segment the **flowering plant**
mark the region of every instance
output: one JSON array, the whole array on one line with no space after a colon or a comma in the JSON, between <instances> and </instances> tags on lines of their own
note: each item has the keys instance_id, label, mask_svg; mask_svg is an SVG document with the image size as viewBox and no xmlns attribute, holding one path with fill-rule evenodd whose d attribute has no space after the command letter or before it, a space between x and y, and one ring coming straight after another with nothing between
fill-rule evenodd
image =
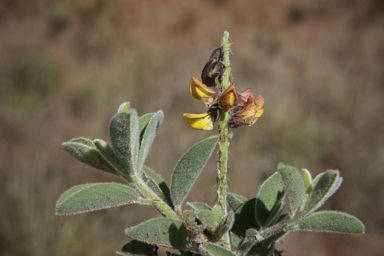
<instances>
[{"instance_id":1,"label":"flowering plant","mask_svg":"<svg viewBox=\"0 0 384 256\"><path fill-rule=\"evenodd\" d=\"M218 122L218 135L209 137L196 144L181 157L173 171L170 188L157 173L145 165L145 160L164 115L161 110L138 117L136 110L131 108L129 103L123 103L112 118L109 129L112 146L100 139L76 138L62 144L64 150L73 157L100 170L114 174L125 180L127 184L109 183L95 183L76 186L65 192L57 201L56 214L61 215L76 214L131 204L152 205L162 216L127 228L124 233L132 239L116 254L121 255L157 255L158 246L180 250L178 255L167 251L167 255L203 256L260 256L281 255L282 251L275 249L276 242L291 231L309 231L360 234L365 232L364 224L356 218L348 214L336 211L316 211L341 185L342 179L338 170L329 170L320 174L313 180L308 169L299 170L294 167L280 163L277 169L260 187L256 197L249 199L227 191L227 169L230 129L253 125L264 112L264 98L253 93L251 88L238 93L231 72L229 57L231 43L228 32L225 32L220 47L213 50L202 71L201 81L192 76L190 83L190 92L194 98L202 101L208 109L205 114L184 114L184 118L188 125L197 130L212 130ZM189 191L215 149L218 145L219 158L217 162L216 201L213 207L201 202L186 202L187 209L183 210L182 205Z\"/></svg>"}]
</instances>

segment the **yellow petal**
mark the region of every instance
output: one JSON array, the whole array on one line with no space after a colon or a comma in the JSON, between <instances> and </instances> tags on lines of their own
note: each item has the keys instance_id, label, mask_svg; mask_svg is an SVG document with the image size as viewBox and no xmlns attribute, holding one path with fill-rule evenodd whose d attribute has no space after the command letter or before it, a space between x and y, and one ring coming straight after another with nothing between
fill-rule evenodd
<instances>
[{"instance_id":1,"label":"yellow petal","mask_svg":"<svg viewBox=\"0 0 384 256\"><path fill-rule=\"evenodd\" d=\"M229 108L233 107L238 105L238 97L235 83L233 83L230 87L225 90L220 97L219 101L222 107L225 112L229 110Z\"/></svg>"},{"instance_id":2,"label":"yellow petal","mask_svg":"<svg viewBox=\"0 0 384 256\"><path fill-rule=\"evenodd\" d=\"M260 94L255 100L254 102L258 111L263 108L264 104L264 99Z\"/></svg>"},{"instance_id":3,"label":"yellow petal","mask_svg":"<svg viewBox=\"0 0 384 256\"><path fill-rule=\"evenodd\" d=\"M210 115L210 113L197 114L185 113L184 116L184 118L187 124L194 129L201 130L212 130L213 128L213 124L214 120L213 119Z\"/></svg>"},{"instance_id":4,"label":"yellow petal","mask_svg":"<svg viewBox=\"0 0 384 256\"><path fill-rule=\"evenodd\" d=\"M191 80L190 81L190 91L192 95L195 99L201 100L201 98L206 98L213 97L216 93L217 95L217 91L212 88L208 87L199 80L192 76Z\"/></svg>"},{"instance_id":5,"label":"yellow petal","mask_svg":"<svg viewBox=\"0 0 384 256\"><path fill-rule=\"evenodd\" d=\"M261 109L256 112L255 117L255 118L259 118L263 115L264 111L264 107L261 108Z\"/></svg>"}]
</instances>

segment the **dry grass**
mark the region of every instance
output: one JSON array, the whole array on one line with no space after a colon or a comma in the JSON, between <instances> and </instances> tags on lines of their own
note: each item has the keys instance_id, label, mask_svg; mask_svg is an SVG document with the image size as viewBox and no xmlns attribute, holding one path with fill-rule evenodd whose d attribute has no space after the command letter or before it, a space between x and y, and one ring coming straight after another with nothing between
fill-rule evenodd
<instances>
[{"instance_id":1,"label":"dry grass","mask_svg":"<svg viewBox=\"0 0 384 256\"><path fill-rule=\"evenodd\" d=\"M124 228L158 215L150 208L131 206L83 215L64 217L53 216L56 198L69 187L80 183L117 180L110 175L96 171L67 156L61 149L60 143L79 136L108 139L108 122L121 102L130 101L140 114L163 109L165 118L146 163L169 181L171 172L178 159L191 145L212 133L189 130L182 117L183 112L204 112L204 106L189 95L188 84L191 75L198 76L212 48L217 47L224 30L229 30L233 42L232 70L239 90L251 87L266 98L266 112L254 127L234 130L230 159L230 191L254 197L262 181L275 171L278 161L308 169L315 174L330 168L340 169L345 182L340 190L323 208L342 210L357 216L366 224L367 234L363 236L347 236L326 234L296 233L288 235L277 247L285 250L284 255L380 255L384 248L381 241L384 228L384 193L382 187L384 156L383 112L384 108L384 6L382 0L302 1L135 1L49 1L41 0L27 1L8 0L0 2L0 139L1 168L0 255L111 255L125 243ZM213 205L214 195L214 159L187 198L191 201L201 200Z\"/></svg>"}]
</instances>

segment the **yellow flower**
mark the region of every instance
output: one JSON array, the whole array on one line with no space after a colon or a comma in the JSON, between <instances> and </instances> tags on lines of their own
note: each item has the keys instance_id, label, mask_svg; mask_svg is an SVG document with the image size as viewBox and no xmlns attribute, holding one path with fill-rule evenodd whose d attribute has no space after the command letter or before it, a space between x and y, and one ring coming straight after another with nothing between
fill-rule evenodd
<instances>
[{"instance_id":1,"label":"yellow flower","mask_svg":"<svg viewBox=\"0 0 384 256\"><path fill-rule=\"evenodd\" d=\"M210 113L197 114L185 113L184 116L184 118L187 124L194 129L201 130L212 130L213 128L214 119L210 114Z\"/></svg>"},{"instance_id":2,"label":"yellow flower","mask_svg":"<svg viewBox=\"0 0 384 256\"><path fill-rule=\"evenodd\" d=\"M227 112L231 107L239 105L238 104L238 97L235 83L234 83L224 91L221 95L219 99L219 102L225 112Z\"/></svg>"},{"instance_id":3,"label":"yellow flower","mask_svg":"<svg viewBox=\"0 0 384 256\"><path fill-rule=\"evenodd\" d=\"M190 91L192 95L195 99L202 100L203 102L207 107L211 107L214 102L216 101L218 94L218 89L214 87L209 87L207 86L199 80L192 76L191 80L190 81Z\"/></svg>"}]
</instances>

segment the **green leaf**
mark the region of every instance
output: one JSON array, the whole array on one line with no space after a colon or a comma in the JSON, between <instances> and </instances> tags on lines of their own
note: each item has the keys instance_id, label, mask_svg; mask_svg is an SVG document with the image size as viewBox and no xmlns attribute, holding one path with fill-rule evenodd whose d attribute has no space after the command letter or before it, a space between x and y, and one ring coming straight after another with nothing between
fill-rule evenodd
<instances>
[{"instance_id":1,"label":"green leaf","mask_svg":"<svg viewBox=\"0 0 384 256\"><path fill-rule=\"evenodd\" d=\"M355 217L351 215L342 212L332 211L321 211L312 214L305 219L300 222L298 226L300 230L308 231L323 232L341 233L352 234L365 234L365 228L363 223Z\"/></svg>"},{"instance_id":2,"label":"green leaf","mask_svg":"<svg viewBox=\"0 0 384 256\"><path fill-rule=\"evenodd\" d=\"M185 153L181 158L177 164L172 174L171 185L171 197L173 202L177 209L180 209L180 206L183 201L197 178L201 172L216 146L218 140L218 136L211 136L196 144Z\"/></svg>"},{"instance_id":3,"label":"green leaf","mask_svg":"<svg viewBox=\"0 0 384 256\"><path fill-rule=\"evenodd\" d=\"M239 207L235 214L235 222L232 227L231 231L232 235L231 234L232 242L236 248L238 248L244 239L246 234L246 230L251 229L249 228L259 229L259 226L255 218L255 208L256 198L253 198L247 201Z\"/></svg>"},{"instance_id":4,"label":"green leaf","mask_svg":"<svg viewBox=\"0 0 384 256\"><path fill-rule=\"evenodd\" d=\"M273 255L274 250L274 246L272 246L268 248L266 248L263 244L259 242L254 245L248 253L247 256L268 256Z\"/></svg>"},{"instance_id":5,"label":"green leaf","mask_svg":"<svg viewBox=\"0 0 384 256\"><path fill-rule=\"evenodd\" d=\"M221 206L217 204L211 209L213 210L211 210L213 214L215 217L217 223L220 223L221 221Z\"/></svg>"},{"instance_id":6,"label":"green leaf","mask_svg":"<svg viewBox=\"0 0 384 256\"><path fill-rule=\"evenodd\" d=\"M215 244L210 243L206 243L204 244L200 244L199 249L200 253L205 256L237 256L234 253L226 249Z\"/></svg>"},{"instance_id":7,"label":"green leaf","mask_svg":"<svg viewBox=\"0 0 384 256\"><path fill-rule=\"evenodd\" d=\"M286 165L286 166L280 168L279 171L285 192L286 198L288 205L289 211L291 218L294 216L301 205L305 196L305 192L306 190L305 186L304 179L301 172L295 168L291 166Z\"/></svg>"},{"instance_id":8,"label":"green leaf","mask_svg":"<svg viewBox=\"0 0 384 256\"><path fill-rule=\"evenodd\" d=\"M193 249L193 245L192 241L185 231L184 225L182 221L177 219L163 218L156 218L151 220L144 222L134 227L127 228L125 232L130 238L158 246L182 250L189 250Z\"/></svg>"},{"instance_id":9,"label":"green leaf","mask_svg":"<svg viewBox=\"0 0 384 256\"><path fill-rule=\"evenodd\" d=\"M186 251L179 251L181 252L181 256L201 256L201 254L195 253L196 252Z\"/></svg>"},{"instance_id":10,"label":"green leaf","mask_svg":"<svg viewBox=\"0 0 384 256\"><path fill-rule=\"evenodd\" d=\"M138 192L131 188L125 185L116 183L94 183L90 184L86 184L75 186L64 193L57 202L56 207L56 215L64 215L75 214L99 210L126 205L138 202L139 198Z\"/></svg>"},{"instance_id":11,"label":"green leaf","mask_svg":"<svg viewBox=\"0 0 384 256\"><path fill-rule=\"evenodd\" d=\"M256 203L255 208L256 215L256 219L261 227L265 227L272 223L275 218L281 213L285 206L284 195L285 197L284 189L279 173L276 173L269 177L261 186L257 195Z\"/></svg>"},{"instance_id":12,"label":"green leaf","mask_svg":"<svg viewBox=\"0 0 384 256\"><path fill-rule=\"evenodd\" d=\"M233 227L235 220L235 213L231 211L228 214L220 223L216 233L216 237L219 239L223 236Z\"/></svg>"},{"instance_id":13,"label":"green leaf","mask_svg":"<svg viewBox=\"0 0 384 256\"><path fill-rule=\"evenodd\" d=\"M203 225L207 227L209 230L214 231L217 227L219 223L216 222L216 219L213 213L209 210L201 210L197 212L197 218L201 221Z\"/></svg>"},{"instance_id":14,"label":"green leaf","mask_svg":"<svg viewBox=\"0 0 384 256\"><path fill-rule=\"evenodd\" d=\"M303 214L307 215L313 212L323 205L326 200L333 195L340 186L342 182L342 178L339 175L339 171L335 170L329 170L320 174L314 179L313 184L313 188L311 193L308 199L304 209Z\"/></svg>"},{"instance_id":15,"label":"green leaf","mask_svg":"<svg viewBox=\"0 0 384 256\"><path fill-rule=\"evenodd\" d=\"M143 135L141 140L140 141L140 149L138 161L138 170L140 171L142 168L144 164L145 160L147 156L156 134L156 132L162 121L164 117L164 115L162 111L161 110L156 113L152 115L152 117L148 123L147 124Z\"/></svg>"},{"instance_id":16,"label":"green leaf","mask_svg":"<svg viewBox=\"0 0 384 256\"><path fill-rule=\"evenodd\" d=\"M234 193L228 193L227 196L227 202L231 208L235 211L237 211L237 210L243 203L247 201L248 200L244 197L240 195L238 195Z\"/></svg>"},{"instance_id":17,"label":"green leaf","mask_svg":"<svg viewBox=\"0 0 384 256\"><path fill-rule=\"evenodd\" d=\"M130 175L137 170L137 162L139 151L139 134L138 119L136 111L132 108L130 115L125 112L120 112L115 115L112 119L110 125L109 132L113 148L116 156L119 161L124 168L126 173Z\"/></svg>"},{"instance_id":18,"label":"green leaf","mask_svg":"<svg viewBox=\"0 0 384 256\"><path fill-rule=\"evenodd\" d=\"M120 252L115 253L120 256L158 256L157 249L158 251L158 247L153 245L148 244L140 241L134 240L132 240L123 246L123 247Z\"/></svg>"},{"instance_id":19,"label":"green leaf","mask_svg":"<svg viewBox=\"0 0 384 256\"><path fill-rule=\"evenodd\" d=\"M310 194L311 193L313 188L312 177L310 173L307 169L302 169L302 173L305 185L306 190L306 194Z\"/></svg>"},{"instance_id":20,"label":"green leaf","mask_svg":"<svg viewBox=\"0 0 384 256\"><path fill-rule=\"evenodd\" d=\"M120 174L120 171L111 163L109 161L99 150L91 140L84 138L77 138L70 141L62 143L62 146L65 152L80 161L93 167L103 171L118 175Z\"/></svg>"},{"instance_id":21,"label":"green leaf","mask_svg":"<svg viewBox=\"0 0 384 256\"><path fill-rule=\"evenodd\" d=\"M151 119L155 113L147 113L139 118L139 127L140 139L140 143L142 139L148 124Z\"/></svg>"},{"instance_id":22,"label":"green leaf","mask_svg":"<svg viewBox=\"0 0 384 256\"><path fill-rule=\"evenodd\" d=\"M211 210L211 209L207 204L199 202L187 202L186 204L188 208L188 209L196 211L201 210Z\"/></svg>"},{"instance_id":23,"label":"green leaf","mask_svg":"<svg viewBox=\"0 0 384 256\"><path fill-rule=\"evenodd\" d=\"M161 177L148 167L144 166L142 170L143 170L144 180L148 185L151 190L158 196L158 198L167 204L173 209L175 209L174 208L170 195L170 191L167 185Z\"/></svg>"},{"instance_id":24,"label":"green leaf","mask_svg":"<svg viewBox=\"0 0 384 256\"><path fill-rule=\"evenodd\" d=\"M118 109L118 113L124 112L125 113L129 114L133 111L130 108L130 104L129 102L125 102L121 104Z\"/></svg>"}]
</instances>

